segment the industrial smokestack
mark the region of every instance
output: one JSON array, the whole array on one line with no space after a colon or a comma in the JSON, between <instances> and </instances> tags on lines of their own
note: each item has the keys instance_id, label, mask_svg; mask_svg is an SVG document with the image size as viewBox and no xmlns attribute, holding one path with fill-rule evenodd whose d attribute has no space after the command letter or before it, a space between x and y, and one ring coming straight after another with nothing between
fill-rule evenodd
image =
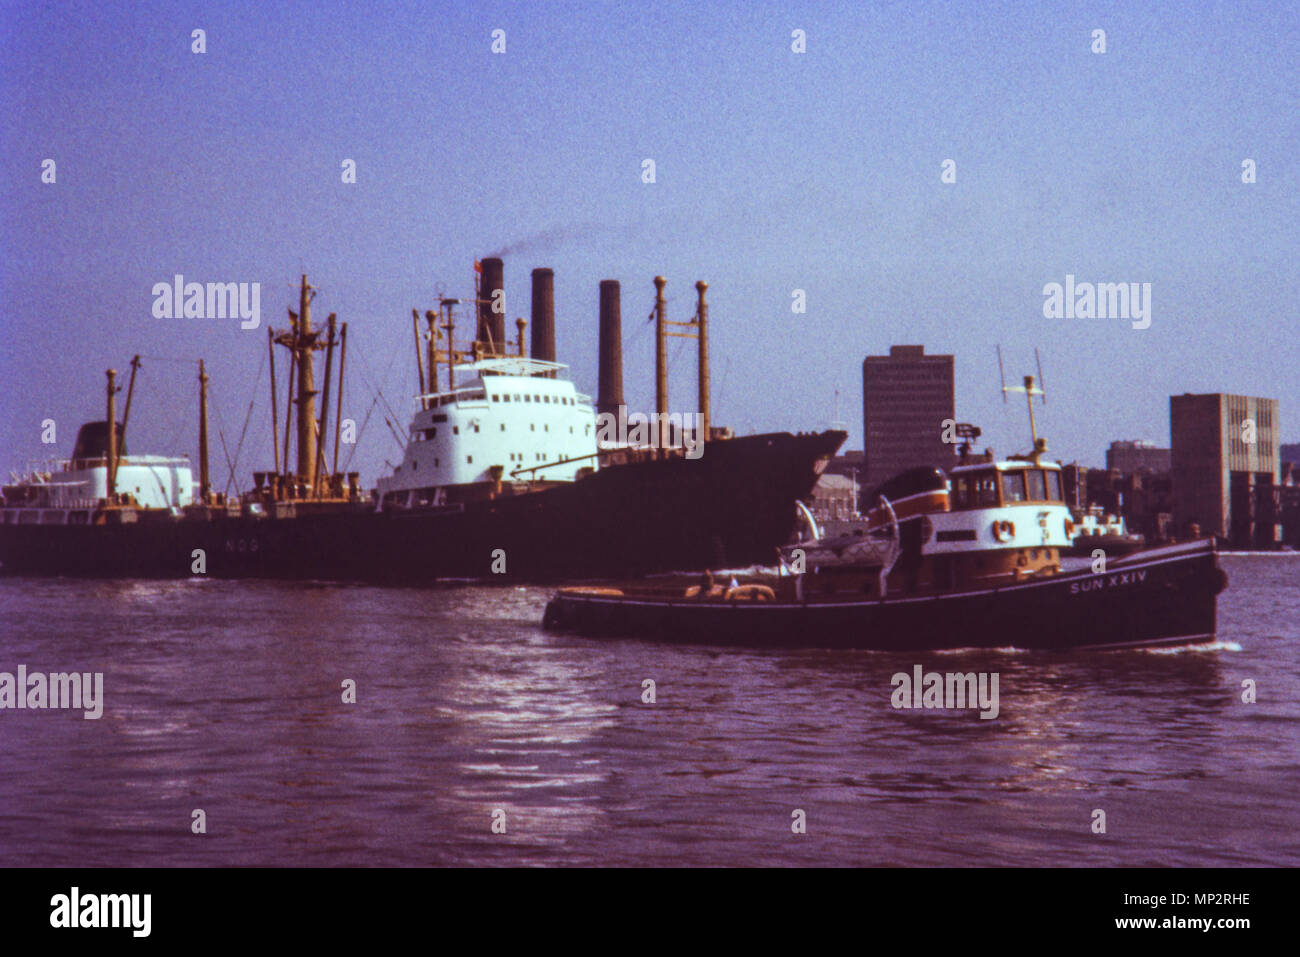
<instances>
[{"instance_id":1,"label":"industrial smokestack","mask_svg":"<svg viewBox=\"0 0 1300 957\"><path fill-rule=\"evenodd\" d=\"M624 405L621 346L621 296L620 283L616 280L601 280L600 286L599 366L597 412L617 415L619 407Z\"/></svg>"},{"instance_id":2,"label":"industrial smokestack","mask_svg":"<svg viewBox=\"0 0 1300 957\"><path fill-rule=\"evenodd\" d=\"M531 356L536 359L554 362L556 357L554 319L554 303L553 270L549 268L537 268L532 270L531 341Z\"/></svg>"},{"instance_id":3,"label":"industrial smokestack","mask_svg":"<svg viewBox=\"0 0 1300 957\"><path fill-rule=\"evenodd\" d=\"M493 303L498 300L498 291L503 290L503 261L495 256L481 260L482 279L480 289L477 333L476 340L485 344L485 354L505 355L505 317L503 296L500 313L493 310Z\"/></svg>"}]
</instances>

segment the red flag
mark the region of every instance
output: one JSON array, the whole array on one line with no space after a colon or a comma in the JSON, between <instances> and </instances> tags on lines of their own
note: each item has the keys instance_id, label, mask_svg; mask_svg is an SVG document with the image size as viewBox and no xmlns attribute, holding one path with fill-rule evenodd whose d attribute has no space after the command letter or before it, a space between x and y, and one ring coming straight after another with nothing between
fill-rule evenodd
<instances>
[{"instance_id":1,"label":"red flag","mask_svg":"<svg viewBox=\"0 0 1300 957\"><path fill-rule=\"evenodd\" d=\"M474 271L481 274L482 270L480 261L476 259L474 262Z\"/></svg>"}]
</instances>

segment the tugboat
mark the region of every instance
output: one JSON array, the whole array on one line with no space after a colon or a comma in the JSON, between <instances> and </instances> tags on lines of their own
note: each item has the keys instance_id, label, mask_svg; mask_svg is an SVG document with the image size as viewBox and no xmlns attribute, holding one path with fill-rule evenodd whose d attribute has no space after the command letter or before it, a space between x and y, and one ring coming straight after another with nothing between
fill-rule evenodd
<instances>
[{"instance_id":1,"label":"tugboat","mask_svg":"<svg viewBox=\"0 0 1300 957\"><path fill-rule=\"evenodd\" d=\"M623 405L617 283L601 283L601 395L595 405L564 376L565 366L554 361L552 271L534 270L533 356L525 355L522 318L515 347L505 341L500 259L475 264L482 279L472 300L478 319L472 344L454 338L456 300L440 296L437 312L413 313L420 387L402 462L368 495L361 490L358 473L338 471L346 325L311 323L312 290L304 275L289 329L268 332L272 390L275 401L275 345L289 350L290 368L283 449L273 413L274 470L254 472L254 488L231 499L213 490L208 465L206 374L200 361L199 478L195 484L188 459L125 455L132 387L122 422L117 422L115 373L109 371L106 417L83 427L72 459L33 469L0 489L0 571L7 575L264 578L424 585L447 579L551 581L606 575L633 575L770 561L795 530L798 505L847 435L843 432L738 436L709 425L705 283L698 283L698 311L690 321L671 323L665 317L662 279L656 279L660 366L656 420L667 417L666 336L690 334L700 342L700 413L693 428L665 428L651 441L600 441L597 411L615 417ZM316 391L315 352L325 351L324 392ZM296 465L290 458L291 423L296 411ZM335 428L332 464L325 451L331 424Z\"/></svg>"},{"instance_id":2,"label":"tugboat","mask_svg":"<svg viewBox=\"0 0 1300 957\"><path fill-rule=\"evenodd\" d=\"M968 442L950 475L938 468L909 470L874 491L875 504L861 533L787 548L778 572L735 576L724 586L710 574L696 580L673 578L561 588L546 607L544 626L594 636L636 636L670 641L725 645L890 650L997 648L1055 650L1201 644L1215 638L1217 595L1227 585L1211 539L1145 551L1079 571L1062 571L1060 556L1073 540L1072 515L1063 498L1060 464L1043 460L1046 445L1033 426L1031 397L1041 393L1027 375L1024 388L1030 400L1032 452L1002 460L971 456Z\"/></svg>"}]
</instances>

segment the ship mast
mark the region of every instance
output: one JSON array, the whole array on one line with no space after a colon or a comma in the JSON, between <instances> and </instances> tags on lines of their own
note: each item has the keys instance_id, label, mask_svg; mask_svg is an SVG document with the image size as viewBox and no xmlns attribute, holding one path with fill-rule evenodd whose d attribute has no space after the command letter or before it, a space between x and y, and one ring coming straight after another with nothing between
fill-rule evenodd
<instances>
[{"instance_id":1,"label":"ship mast","mask_svg":"<svg viewBox=\"0 0 1300 957\"><path fill-rule=\"evenodd\" d=\"M301 481L308 482L314 470L316 458L316 434L314 364L313 351L318 334L312 329L310 319L310 306L315 290L307 284L307 277L303 273L300 290L300 308L294 330L292 348L296 356L298 369L297 473Z\"/></svg>"},{"instance_id":2,"label":"ship mast","mask_svg":"<svg viewBox=\"0 0 1300 957\"><path fill-rule=\"evenodd\" d=\"M116 426L115 395L118 390L115 384L116 374L116 369L108 369L106 373L107 377L106 417L108 431L106 457L106 474L107 497L111 504L116 492L117 435Z\"/></svg>"},{"instance_id":3,"label":"ship mast","mask_svg":"<svg viewBox=\"0 0 1300 957\"><path fill-rule=\"evenodd\" d=\"M301 278L298 314L289 311L291 323L290 329L276 336L274 341L288 349L291 358L289 412L293 403L297 404L296 438L297 442L296 479L308 494L314 493L318 475L319 424L316 414L315 401L317 394L314 376L314 351L326 348L327 342L321 340L321 331L312 327L310 316L311 302L316 292L303 273ZM286 470L290 469L288 450L290 430L286 427L284 465ZM294 393L294 374L296 370L296 397Z\"/></svg>"},{"instance_id":4,"label":"ship mast","mask_svg":"<svg viewBox=\"0 0 1300 957\"><path fill-rule=\"evenodd\" d=\"M1045 390L1037 384L1034 375L1023 376L1023 386L1005 386L1000 346L997 348L1004 403L1008 392L1023 392L1026 396L1031 434L1032 448L1028 458L1036 464L1047 447L1046 440L1037 436L1033 402L1034 396L1040 396L1045 404ZM1042 382L1041 363L1036 349L1035 355L1039 373L1038 381Z\"/></svg>"},{"instance_id":5,"label":"ship mast","mask_svg":"<svg viewBox=\"0 0 1300 957\"><path fill-rule=\"evenodd\" d=\"M710 393L708 343L708 308L706 297L708 283L702 280L696 282L697 306L694 316L686 322L667 320L664 292L667 280L661 276L655 276L654 283L656 291L654 312L656 331L656 412L660 423L668 423L668 374L667 341L668 337L696 338L698 342L698 410L700 414L701 428L697 441L707 441L710 429ZM662 444L671 444L671 435L666 443L662 428L660 434Z\"/></svg>"},{"instance_id":6,"label":"ship mast","mask_svg":"<svg viewBox=\"0 0 1300 957\"><path fill-rule=\"evenodd\" d=\"M207 386L209 379L205 370L204 360L199 359L200 407L200 503L206 505L210 503L210 496L208 421Z\"/></svg>"},{"instance_id":7,"label":"ship mast","mask_svg":"<svg viewBox=\"0 0 1300 957\"><path fill-rule=\"evenodd\" d=\"M117 443L116 452L112 467L112 473L115 479L120 466L122 457L124 453L125 440L129 419L137 372L140 366L140 355L134 355L130 363L131 369L125 408L123 415L121 442Z\"/></svg>"}]
</instances>

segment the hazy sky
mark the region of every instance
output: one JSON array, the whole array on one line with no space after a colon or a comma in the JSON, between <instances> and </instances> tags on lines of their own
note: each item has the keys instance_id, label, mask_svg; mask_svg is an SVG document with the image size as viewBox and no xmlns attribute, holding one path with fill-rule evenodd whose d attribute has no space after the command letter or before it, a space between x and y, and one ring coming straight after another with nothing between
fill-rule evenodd
<instances>
[{"instance_id":1,"label":"hazy sky","mask_svg":"<svg viewBox=\"0 0 1300 957\"><path fill-rule=\"evenodd\" d=\"M53 417L65 456L80 421L103 416L103 369L126 371L131 354L208 360L215 419L233 453L252 398L257 401L239 464L241 476L271 463L264 325L282 326L301 270L322 289L314 311L350 322L347 416L363 421L380 382L404 432L415 384L409 309L433 306L435 282L470 297L473 259L505 249L508 319L528 314L530 269L555 268L558 350L583 392L595 393L598 280L622 280L626 395L631 406L653 405L652 276L668 276L669 319L689 318L697 278L710 281L714 421L742 431L824 429L838 412L861 448L861 359L901 342L956 355L958 418L977 423L1002 454L1028 445L1023 401L1002 406L994 344L1001 343L1011 377L1030 371L1039 347L1050 395L1039 421L1053 455L1098 464L1112 438L1167 440L1170 393L1228 391L1280 398L1283 441L1300 441L1298 200L1300 7L1270 3L1008 3L360 4L0 3L0 324L0 468L44 456L39 424ZM129 433L133 452L196 452L198 391L190 365L145 359ZM199 282L261 282L261 329L242 331L237 320L154 319L151 288L179 273ZM1119 319L1045 319L1043 287L1071 275L1083 282L1151 282L1151 327ZM378 405L353 461L369 484L398 453ZM695 409L692 344L674 339L673 409ZM193 29L206 30L206 54L191 53ZM1105 29L1107 53L1092 53L1092 30ZM1255 160L1258 182L1242 183L1242 160ZM357 183L342 183L343 160L356 160ZM228 472L214 436L216 487ZM793 290L806 291L807 313L791 312ZM44 159L56 160L56 183L41 183ZM493 30L505 30L506 53L491 53ZM641 182L644 159L656 161L656 183ZM806 53L791 51L793 30L806 31ZM955 161L956 183L940 182L946 159Z\"/></svg>"}]
</instances>

